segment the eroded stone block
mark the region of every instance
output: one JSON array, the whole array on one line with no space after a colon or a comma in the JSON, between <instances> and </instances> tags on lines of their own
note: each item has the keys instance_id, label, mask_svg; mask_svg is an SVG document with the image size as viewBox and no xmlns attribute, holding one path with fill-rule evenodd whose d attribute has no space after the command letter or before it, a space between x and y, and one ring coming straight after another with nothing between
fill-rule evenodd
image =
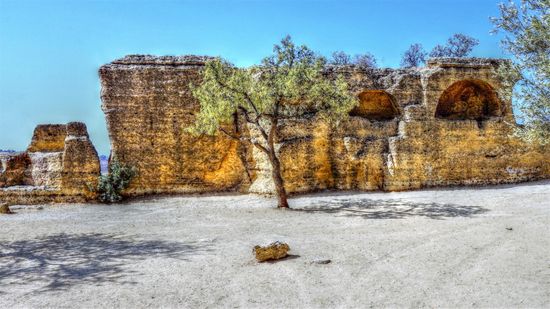
<instances>
[{"instance_id":1,"label":"eroded stone block","mask_svg":"<svg viewBox=\"0 0 550 309\"><path fill-rule=\"evenodd\" d=\"M32 176L30 170L31 164L31 160L26 152L9 155L3 164L5 166L0 173L0 187L5 187L21 185L32 185L33 181Z\"/></svg>"},{"instance_id":2,"label":"eroded stone block","mask_svg":"<svg viewBox=\"0 0 550 309\"><path fill-rule=\"evenodd\" d=\"M262 262L272 260L277 260L286 257L290 248L288 244L281 242L277 241L268 245L262 246L258 245L253 248L253 250L255 257L258 262Z\"/></svg>"},{"instance_id":3,"label":"eroded stone block","mask_svg":"<svg viewBox=\"0 0 550 309\"><path fill-rule=\"evenodd\" d=\"M73 122L66 125L40 125L36 127L32 140L26 152L8 156L4 154L0 157L2 164L0 171L0 199L12 203L19 203L26 204L56 202L83 201L93 197L93 193L88 189L96 185L100 171L98 155L88 136L85 124L77 122Z\"/></svg>"}]
</instances>

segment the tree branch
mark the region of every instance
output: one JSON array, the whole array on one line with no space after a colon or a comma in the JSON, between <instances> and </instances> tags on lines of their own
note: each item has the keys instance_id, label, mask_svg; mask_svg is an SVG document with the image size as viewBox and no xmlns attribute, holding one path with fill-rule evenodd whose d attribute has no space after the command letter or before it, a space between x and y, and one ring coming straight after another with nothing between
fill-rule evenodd
<instances>
[{"instance_id":1,"label":"tree branch","mask_svg":"<svg viewBox=\"0 0 550 309\"><path fill-rule=\"evenodd\" d=\"M257 117L255 120L250 119L250 118L248 114L248 110L241 106L238 106L238 109L241 110L241 111L245 117L246 121L252 124L256 125L262 136L266 141L268 140L268 136L263 127L260 125L259 120Z\"/></svg>"},{"instance_id":2,"label":"tree branch","mask_svg":"<svg viewBox=\"0 0 550 309\"><path fill-rule=\"evenodd\" d=\"M257 142L252 142L252 144L265 153L265 154L270 155L269 150Z\"/></svg>"},{"instance_id":3,"label":"tree branch","mask_svg":"<svg viewBox=\"0 0 550 309\"><path fill-rule=\"evenodd\" d=\"M248 103L249 103L256 114L257 118L258 118L262 117L249 95L246 91L239 91L238 89L231 87L228 85L222 82L217 74L216 75L216 81L218 85L235 93L243 95L243 96Z\"/></svg>"},{"instance_id":4,"label":"tree branch","mask_svg":"<svg viewBox=\"0 0 550 309\"><path fill-rule=\"evenodd\" d=\"M231 138L235 140L239 140L240 142L241 138L242 137L238 137L231 134L221 127L218 127L219 131L220 131L230 138Z\"/></svg>"},{"instance_id":5,"label":"tree branch","mask_svg":"<svg viewBox=\"0 0 550 309\"><path fill-rule=\"evenodd\" d=\"M279 117L279 110L281 98L280 97L275 101L274 113L273 117L270 118L271 122L271 127L269 133L268 140L268 144L271 149L274 149L274 137L277 130L277 128Z\"/></svg>"}]
</instances>

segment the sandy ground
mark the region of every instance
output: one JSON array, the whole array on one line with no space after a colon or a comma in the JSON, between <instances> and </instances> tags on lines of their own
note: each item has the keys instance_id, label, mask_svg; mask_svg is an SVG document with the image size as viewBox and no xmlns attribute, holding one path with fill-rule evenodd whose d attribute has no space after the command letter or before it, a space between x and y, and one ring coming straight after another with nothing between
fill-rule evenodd
<instances>
[{"instance_id":1,"label":"sandy ground","mask_svg":"<svg viewBox=\"0 0 550 309\"><path fill-rule=\"evenodd\" d=\"M326 193L293 198L289 203L297 210L283 211L272 208L276 201L255 196L237 195L170 197L141 200L115 206L93 205L63 205L36 207L14 207L17 214L0 216L0 307L130 307L296 307L550 307L550 181L527 184L473 189L453 189L392 193ZM275 263L255 263L251 252L253 245L273 240L287 241L293 256ZM331 259L332 263L324 265L312 263L315 259Z\"/></svg>"}]
</instances>

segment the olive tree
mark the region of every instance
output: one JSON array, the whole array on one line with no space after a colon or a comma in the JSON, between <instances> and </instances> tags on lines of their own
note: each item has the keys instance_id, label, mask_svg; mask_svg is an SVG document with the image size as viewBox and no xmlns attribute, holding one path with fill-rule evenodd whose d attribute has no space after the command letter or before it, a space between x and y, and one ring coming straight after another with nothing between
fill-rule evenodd
<instances>
[{"instance_id":1,"label":"olive tree","mask_svg":"<svg viewBox=\"0 0 550 309\"><path fill-rule=\"evenodd\" d=\"M239 68L220 58L208 60L202 73L202 84L192 86L193 95L198 99L201 107L194 124L189 130L196 134L224 134L231 138L253 145L267 157L272 167L272 177L278 198L278 208L288 208L287 194L284 183L279 156L276 145L276 140L279 128L283 121L298 119L305 113L313 110L320 117L335 125L348 116L349 111L358 103L357 98L349 92L348 85L342 77L331 78L324 73L325 59L317 55L305 46L296 46L288 35L278 44L274 46L273 54L263 59L261 64L247 68ZM250 130L251 134L243 134L236 129L240 126L235 121L244 121Z\"/></svg>"},{"instance_id":2,"label":"olive tree","mask_svg":"<svg viewBox=\"0 0 550 309\"><path fill-rule=\"evenodd\" d=\"M499 5L500 16L492 19L497 31L502 30L505 34L502 42L504 48L513 55L513 61L501 66L498 73L509 90L513 85L517 84L517 91L510 93L501 93L505 98L512 99L519 104L524 125L515 132L521 137L528 141L546 144L550 142L550 0L522 0L519 5L512 1Z\"/></svg>"}]
</instances>

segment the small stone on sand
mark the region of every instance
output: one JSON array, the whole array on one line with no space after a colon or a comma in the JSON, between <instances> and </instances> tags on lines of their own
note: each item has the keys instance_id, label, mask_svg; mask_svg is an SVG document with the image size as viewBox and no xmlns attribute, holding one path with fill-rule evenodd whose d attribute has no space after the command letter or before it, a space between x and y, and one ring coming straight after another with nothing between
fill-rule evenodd
<instances>
[{"instance_id":1,"label":"small stone on sand","mask_svg":"<svg viewBox=\"0 0 550 309\"><path fill-rule=\"evenodd\" d=\"M253 248L257 262L262 262L270 260L277 260L286 257L290 248L288 244L281 242L277 241L265 246L260 246L258 245Z\"/></svg>"},{"instance_id":2,"label":"small stone on sand","mask_svg":"<svg viewBox=\"0 0 550 309\"><path fill-rule=\"evenodd\" d=\"M328 264L332 262L330 259L325 259L319 258L321 259L316 259L312 260L311 264Z\"/></svg>"},{"instance_id":3,"label":"small stone on sand","mask_svg":"<svg viewBox=\"0 0 550 309\"><path fill-rule=\"evenodd\" d=\"M0 214L12 214L12 213L7 203L0 203Z\"/></svg>"}]
</instances>

